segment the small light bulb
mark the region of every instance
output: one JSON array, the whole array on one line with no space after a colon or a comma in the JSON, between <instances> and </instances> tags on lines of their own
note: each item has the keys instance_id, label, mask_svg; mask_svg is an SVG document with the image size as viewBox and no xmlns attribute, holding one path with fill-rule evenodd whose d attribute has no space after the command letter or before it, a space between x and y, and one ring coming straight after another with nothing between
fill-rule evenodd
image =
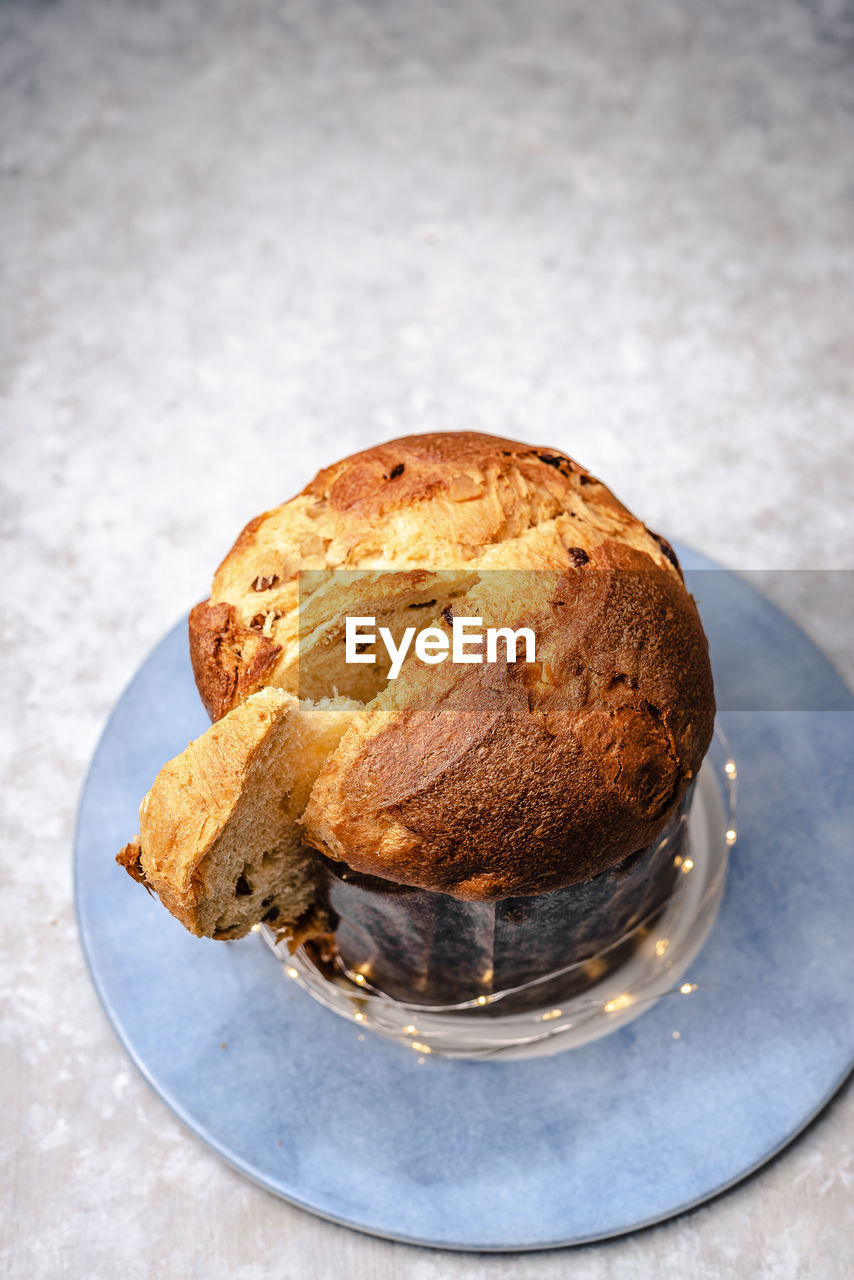
<instances>
[{"instance_id":1,"label":"small light bulb","mask_svg":"<svg viewBox=\"0 0 854 1280\"><path fill-rule=\"evenodd\" d=\"M694 864L692 858L686 858L683 862L681 868L682 873L685 874L689 873L693 868Z\"/></svg>"},{"instance_id":2,"label":"small light bulb","mask_svg":"<svg viewBox=\"0 0 854 1280\"><path fill-rule=\"evenodd\" d=\"M732 760L728 760L725 765L725 771L728 777L732 779L735 779L737 775L737 770L735 762Z\"/></svg>"},{"instance_id":3,"label":"small light bulb","mask_svg":"<svg viewBox=\"0 0 854 1280\"><path fill-rule=\"evenodd\" d=\"M610 1013L616 1012L629 1006L633 1003L633 997L627 993L623 993L614 999L608 1002L604 1006L605 1012Z\"/></svg>"},{"instance_id":4,"label":"small light bulb","mask_svg":"<svg viewBox=\"0 0 854 1280\"><path fill-rule=\"evenodd\" d=\"M286 966L286 973L289 978L294 979L298 978L298 973L297 969L292 966Z\"/></svg>"},{"instance_id":5,"label":"small light bulb","mask_svg":"<svg viewBox=\"0 0 854 1280\"><path fill-rule=\"evenodd\" d=\"M681 994L686 995L691 993L697 989L697 985L689 982L684 982L679 989Z\"/></svg>"},{"instance_id":6,"label":"small light bulb","mask_svg":"<svg viewBox=\"0 0 854 1280\"><path fill-rule=\"evenodd\" d=\"M664 938L658 940L655 945L655 952L658 957L662 957L666 952L669 946L669 939Z\"/></svg>"},{"instance_id":7,"label":"small light bulb","mask_svg":"<svg viewBox=\"0 0 854 1280\"><path fill-rule=\"evenodd\" d=\"M737 837L737 831L733 828L731 828L726 831L726 844L731 847L735 844Z\"/></svg>"}]
</instances>

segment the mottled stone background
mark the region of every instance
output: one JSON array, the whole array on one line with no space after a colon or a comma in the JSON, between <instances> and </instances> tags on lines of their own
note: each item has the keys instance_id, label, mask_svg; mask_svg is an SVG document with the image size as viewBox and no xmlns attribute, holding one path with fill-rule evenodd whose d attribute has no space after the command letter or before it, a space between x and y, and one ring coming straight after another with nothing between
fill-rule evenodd
<instances>
[{"instance_id":1,"label":"mottled stone background","mask_svg":"<svg viewBox=\"0 0 854 1280\"><path fill-rule=\"evenodd\" d=\"M3 828L2 1213L7 1276L141 1277L501 1277L843 1277L852 1246L854 1099L850 1087L791 1149L756 1177L709 1206L633 1238L556 1255L483 1258L443 1255L364 1238L293 1209L240 1178L181 1128L127 1061L88 986L70 898L70 841L84 769L109 708L149 648L206 589L211 570L247 518L292 493L334 456L405 430L480 428L560 446L599 473L652 525L735 568L853 569L854 313L854 9L843 0L773 0L397 3L62 0L0 5L0 387L3 429ZM851 631L837 577L776 574L773 589L852 678Z\"/></svg>"}]
</instances>

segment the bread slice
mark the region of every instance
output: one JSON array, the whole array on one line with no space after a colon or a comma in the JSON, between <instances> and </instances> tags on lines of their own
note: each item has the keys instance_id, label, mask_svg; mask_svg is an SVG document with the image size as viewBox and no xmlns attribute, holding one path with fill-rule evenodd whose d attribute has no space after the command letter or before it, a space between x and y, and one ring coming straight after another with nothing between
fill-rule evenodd
<instances>
[{"instance_id":1,"label":"bread slice","mask_svg":"<svg viewBox=\"0 0 854 1280\"><path fill-rule=\"evenodd\" d=\"M361 705L343 697L308 704L281 690L267 687L227 714L162 768L140 807L140 834L116 858L133 877L147 886L193 935L236 940L262 920L289 935L295 944L308 920L322 907L318 891L317 855L302 843L299 821L325 757L333 750Z\"/></svg>"}]
</instances>

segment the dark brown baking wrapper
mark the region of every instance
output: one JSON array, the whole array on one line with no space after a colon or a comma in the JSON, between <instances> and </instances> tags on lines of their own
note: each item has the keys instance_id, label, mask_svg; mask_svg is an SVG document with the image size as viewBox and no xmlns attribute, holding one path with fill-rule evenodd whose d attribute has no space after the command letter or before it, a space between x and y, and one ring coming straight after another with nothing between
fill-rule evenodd
<instances>
[{"instance_id":1,"label":"dark brown baking wrapper","mask_svg":"<svg viewBox=\"0 0 854 1280\"><path fill-rule=\"evenodd\" d=\"M618 967L651 927L671 893L686 846L691 787L656 840L609 869L585 881L539 895L510 897L492 902L473 902L364 875L326 857L322 859L326 891L335 919L336 964L361 976L369 987L400 1001L417 1005L448 1006L512 991L497 1007L503 1013L520 1011L576 994Z\"/></svg>"}]
</instances>

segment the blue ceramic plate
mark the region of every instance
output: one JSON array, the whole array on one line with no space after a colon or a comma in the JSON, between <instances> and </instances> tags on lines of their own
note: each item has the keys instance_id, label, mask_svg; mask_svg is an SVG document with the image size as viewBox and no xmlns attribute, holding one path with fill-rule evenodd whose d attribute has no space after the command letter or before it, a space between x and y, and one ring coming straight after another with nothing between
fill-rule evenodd
<instances>
[{"instance_id":1,"label":"blue ceramic plate","mask_svg":"<svg viewBox=\"0 0 854 1280\"><path fill-rule=\"evenodd\" d=\"M286 979L275 957L255 934L234 944L195 940L115 864L113 855L137 830L137 806L161 765L208 725L190 671L184 623L174 629L145 662L116 706L95 754L82 798L76 840L76 895L81 936L95 986L122 1043L147 1080L185 1124L235 1167L269 1190L321 1216L382 1236L432 1246L474 1250L541 1249L610 1237L668 1218L717 1194L763 1164L807 1125L840 1086L854 1062L854 859L854 700L825 658L791 622L741 580L683 552L711 644L723 726L739 769L738 835L720 916L689 976L699 987L690 997L664 997L650 1012L608 1038L551 1058L489 1063L416 1057L410 1050L367 1033L321 1007Z\"/></svg>"}]
</instances>

